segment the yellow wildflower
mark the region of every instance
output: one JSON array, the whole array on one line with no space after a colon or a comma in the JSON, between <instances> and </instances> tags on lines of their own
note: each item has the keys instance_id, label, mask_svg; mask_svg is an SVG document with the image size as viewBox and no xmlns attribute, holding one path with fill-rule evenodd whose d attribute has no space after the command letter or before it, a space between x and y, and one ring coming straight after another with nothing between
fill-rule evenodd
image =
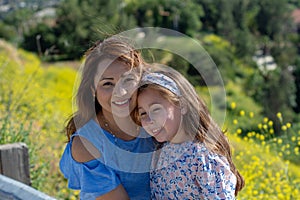
<instances>
[{"instance_id":1,"label":"yellow wildflower","mask_svg":"<svg viewBox=\"0 0 300 200\"><path fill-rule=\"evenodd\" d=\"M268 127L265 123L263 126L263 127L265 130L269 128Z\"/></svg>"},{"instance_id":2,"label":"yellow wildflower","mask_svg":"<svg viewBox=\"0 0 300 200\"><path fill-rule=\"evenodd\" d=\"M252 118L254 117L254 113L252 112L249 113L249 117ZM299 131L300 132L300 131ZM300 133L299 133L300 134Z\"/></svg>"},{"instance_id":3,"label":"yellow wildflower","mask_svg":"<svg viewBox=\"0 0 300 200\"><path fill-rule=\"evenodd\" d=\"M277 115L277 118L281 119L282 118L282 114L279 112L275 115Z\"/></svg>"},{"instance_id":4,"label":"yellow wildflower","mask_svg":"<svg viewBox=\"0 0 300 200\"><path fill-rule=\"evenodd\" d=\"M280 128L284 131L286 131L287 130L287 126L284 125Z\"/></svg>"},{"instance_id":5,"label":"yellow wildflower","mask_svg":"<svg viewBox=\"0 0 300 200\"><path fill-rule=\"evenodd\" d=\"M240 116L244 116L245 115L245 111L243 110L240 111Z\"/></svg>"},{"instance_id":6,"label":"yellow wildflower","mask_svg":"<svg viewBox=\"0 0 300 200\"><path fill-rule=\"evenodd\" d=\"M240 129L237 129L237 134L241 134L242 133L242 129L238 128Z\"/></svg>"},{"instance_id":7,"label":"yellow wildflower","mask_svg":"<svg viewBox=\"0 0 300 200\"><path fill-rule=\"evenodd\" d=\"M268 124L271 128L273 125L273 121L270 120L268 123Z\"/></svg>"},{"instance_id":8,"label":"yellow wildflower","mask_svg":"<svg viewBox=\"0 0 300 200\"><path fill-rule=\"evenodd\" d=\"M235 109L236 107L236 103L234 102L232 102L230 106L231 106L231 109Z\"/></svg>"},{"instance_id":9,"label":"yellow wildflower","mask_svg":"<svg viewBox=\"0 0 300 200\"><path fill-rule=\"evenodd\" d=\"M262 129L262 124L260 122L258 125L259 130L260 129Z\"/></svg>"}]
</instances>

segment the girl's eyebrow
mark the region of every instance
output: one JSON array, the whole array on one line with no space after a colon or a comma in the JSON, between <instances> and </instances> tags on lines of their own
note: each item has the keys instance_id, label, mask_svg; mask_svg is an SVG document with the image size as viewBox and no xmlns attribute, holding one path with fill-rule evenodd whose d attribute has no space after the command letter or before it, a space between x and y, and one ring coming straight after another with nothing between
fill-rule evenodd
<instances>
[{"instance_id":1,"label":"girl's eyebrow","mask_svg":"<svg viewBox=\"0 0 300 200\"><path fill-rule=\"evenodd\" d=\"M150 104L149 107L154 106L152 105L159 104L160 106L160 103L154 102ZM138 107L138 110L143 109L142 107Z\"/></svg>"}]
</instances>

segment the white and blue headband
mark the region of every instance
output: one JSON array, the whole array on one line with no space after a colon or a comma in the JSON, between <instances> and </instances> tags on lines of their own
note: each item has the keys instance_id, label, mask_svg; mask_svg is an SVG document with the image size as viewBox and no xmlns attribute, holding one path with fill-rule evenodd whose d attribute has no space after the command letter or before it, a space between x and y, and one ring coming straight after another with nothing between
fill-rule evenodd
<instances>
[{"instance_id":1,"label":"white and blue headband","mask_svg":"<svg viewBox=\"0 0 300 200\"><path fill-rule=\"evenodd\" d=\"M150 73L143 76L141 81L142 85L148 84L149 83L153 83L163 87L169 90L175 94L179 96L181 96L181 93L174 80L173 80L169 77L161 73Z\"/></svg>"}]
</instances>

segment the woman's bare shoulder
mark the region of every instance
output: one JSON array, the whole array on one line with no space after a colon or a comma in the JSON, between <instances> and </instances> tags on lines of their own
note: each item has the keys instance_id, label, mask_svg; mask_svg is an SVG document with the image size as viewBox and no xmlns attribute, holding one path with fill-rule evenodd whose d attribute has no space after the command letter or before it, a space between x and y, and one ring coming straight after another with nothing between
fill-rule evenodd
<instances>
[{"instance_id":1,"label":"woman's bare shoulder","mask_svg":"<svg viewBox=\"0 0 300 200\"><path fill-rule=\"evenodd\" d=\"M97 149L93 144L83 137L77 136L73 137L72 146L71 150L73 159L78 162L87 162L98 158L101 156L99 151Z\"/></svg>"}]
</instances>

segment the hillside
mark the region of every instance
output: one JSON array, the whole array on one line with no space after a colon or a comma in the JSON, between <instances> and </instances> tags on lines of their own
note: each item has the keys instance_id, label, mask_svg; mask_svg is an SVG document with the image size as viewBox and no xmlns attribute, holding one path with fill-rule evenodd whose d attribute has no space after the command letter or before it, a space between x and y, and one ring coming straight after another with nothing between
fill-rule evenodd
<instances>
[{"instance_id":1,"label":"hillside","mask_svg":"<svg viewBox=\"0 0 300 200\"><path fill-rule=\"evenodd\" d=\"M58 162L67 138L62 132L66 118L72 113L72 96L76 75L74 67L65 63L47 64L42 63L37 56L16 48L5 42L0 40L0 139L0 144L21 141L26 142L30 149L31 175L33 187L59 199L76 199L79 192L73 192L67 189L67 183L59 172ZM273 122L259 115L259 108L255 107L255 101L245 98L237 86L227 85L232 91L228 96L226 122L224 128L228 128L227 135L233 148L233 155L235 163L246 181L246 186L240 193L237 199L300 199L300 163L295 161L299 160L300 130L296 131L292 129L293 125L284 121L284 116L278 115L282 121L282 130L285 134L279 138L272 134ZM248 110L245 104L253 106L254 110ZM196 89L200 92L206 91L202 88Z\"/></svg>"}]
</instances>

